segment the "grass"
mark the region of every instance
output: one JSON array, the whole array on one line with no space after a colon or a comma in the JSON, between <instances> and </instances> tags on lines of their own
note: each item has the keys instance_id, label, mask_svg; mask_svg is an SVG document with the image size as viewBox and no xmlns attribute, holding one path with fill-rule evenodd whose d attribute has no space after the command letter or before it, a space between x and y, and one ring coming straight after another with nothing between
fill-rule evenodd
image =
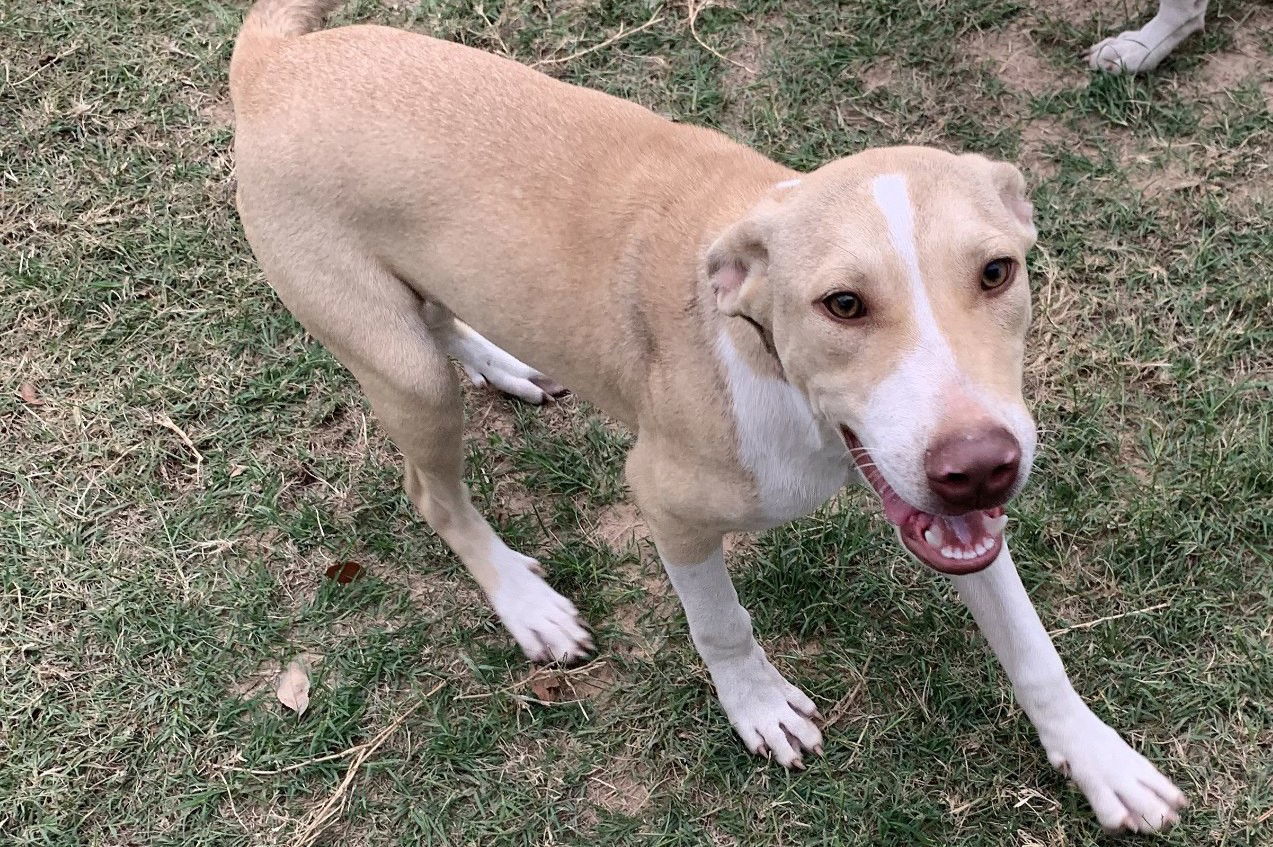
<instances>
[{"instance_id":1,"label":"grass","mask_svg":"<svg viewBox=\"0 0 1273 847\"><path fill-rule=\"evenodd\" d=\"M478 503L513 545L543 558L600 632L598 659L565 677L533 677L453 558L407 508L396 458L349 376L279 307L255 266L235 218L225 71L242 3L165 0L12 0L0 12L0 368L0 825L11 845L218 845L294 843L344 778L350 757L303 764L364 743L414 709L357 771L323 844L676 844L1075 845L1102 840L1082 798L1049 768L990 656L946 584L904 558L867 499L853 492L809 519L735 547L735 578L773 658L829 714L827 756L792 776L748 758L723 718L646 544L625 542L634 518L624 498L620 460L629 437L576 400L534 411L485 394L470 397L470 476ZM695 28L724 62L692 38L684 4L670 4L652 27L545 70L640 102L677 119L714 125L801 169L869 145L920 142L1018 160L1031 173L1040 228L1027 388L1045 436L1032 487L1014 508L1016 558L1081 692L1191 794L1195 803L1166 844L1268 844L1273 823L1273 467L1270 382L1273 366L1271 10L1258 0L1213 0L1207 28L1149 79L1090 77L1075 57L1079 48L1141 16L1147 3L873 0L849 4L739 0L701 10ZM567 57L652 17L646 2L364 2L341 14L429 32L531 61ZM313 704L301 720L279 708L269 687L276 671L299 653L314 657ZM326 566L358 560L367 576L345 586L324 579Z\"/></svg>"}]
</instances>

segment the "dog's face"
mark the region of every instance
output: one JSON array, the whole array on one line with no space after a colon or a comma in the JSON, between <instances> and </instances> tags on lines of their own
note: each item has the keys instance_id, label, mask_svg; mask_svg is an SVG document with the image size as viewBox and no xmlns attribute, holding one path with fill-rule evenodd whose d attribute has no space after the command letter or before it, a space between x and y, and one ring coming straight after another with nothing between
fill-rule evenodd
<instances>
[{"instance_id":1,"label":"dog's face","mask_svg":"<svg viewBox=\"0 0 1273 847\"><path fill-rule=\"evenodd\" d=\"M722 311L751 318L769 333L787 379L804 393L817 416L840 429L861 473L880 496L907 549L930 566L949 573L969 573L992 563L1002 545L1003 504L1023 486L1033 458L1036 431L1021 394L1024 340L1031 313L1025 257L1036 236L1021 175L1009 165L922 148L888 148L836 161L799 180L774 186L769 197L721 236L708 253L707 266Z\"/></svg>"}]
</instances>

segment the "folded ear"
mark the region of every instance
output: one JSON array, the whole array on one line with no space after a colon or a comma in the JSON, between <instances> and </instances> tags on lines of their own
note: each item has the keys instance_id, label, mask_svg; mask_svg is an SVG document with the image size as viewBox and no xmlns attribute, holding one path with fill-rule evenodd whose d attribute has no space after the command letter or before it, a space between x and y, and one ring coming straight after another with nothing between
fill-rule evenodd
<instances>
[{"instance_id":1,"label":"folded ear","mask_svg":"<svg viewBox=\"0 0 1273 847\"><path fill-rule=\"evenodd\" d=\"M771 213L765 202L745 217L731 225L712 243L705 256L705 271L716 297L717 307L727 316L745 315L752 317L765 285L769 255L766 244L770 230Z\"/></svg>"},{"instance_id":2,"label":"folded ear","mask_svg":"<svg viewBox=\"0 0 1273 847\"><path fill-rule=\"evenodd\" d=\"M1026 182L1020 171L1015 167L1005 162L992 161L975 154L969 154L966 158L978 160L988 170L991 183L1004 205L1033 241L1037 236L1037 231L1033 219L1033 207L1028 196Z\"/></svg>"}]
</instances>

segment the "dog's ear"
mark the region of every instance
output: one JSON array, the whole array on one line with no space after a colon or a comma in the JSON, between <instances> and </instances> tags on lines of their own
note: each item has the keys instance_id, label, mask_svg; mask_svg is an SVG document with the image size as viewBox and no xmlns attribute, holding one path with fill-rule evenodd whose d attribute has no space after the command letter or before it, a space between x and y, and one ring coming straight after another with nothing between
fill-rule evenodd
<instances>
[{"instance_id":1,"label":"dog's ear","mask_svg":"<svg viewBox=\"0 0 1273 847\"><path fill-rule=\"evenodd\" d=\"M767 277L769 255L767 241L771 227L772 213L771 204L765 202L728 228L712 243L705 256L704 270L710 282L720 311L729 316L745 315L752 318Z\"/></svg>"},{"instance_id":2,"label":"dog's ear","mask_svg":"<svg viewBox=\"0 0 1273 847\"><path fill-rule=\"evenodd\" d=\"M1033 217L1033 207L1029 199L1025 178L1017 168L1005 162L992 161L975 154L970 154L964 157L975 161L989 171L991 183L1001 201L1032 241L1038 236Z\"/></svg>"}]
</instances>

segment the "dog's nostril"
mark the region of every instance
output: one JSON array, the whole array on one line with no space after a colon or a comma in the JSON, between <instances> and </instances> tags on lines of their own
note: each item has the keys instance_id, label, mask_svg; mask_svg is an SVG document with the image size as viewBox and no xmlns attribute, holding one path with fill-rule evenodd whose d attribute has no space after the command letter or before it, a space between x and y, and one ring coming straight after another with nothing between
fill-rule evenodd
<instances>
[{"instance_id":1,"label":"dog's nostril","mask_svg":"<svg viewBox=\"0 0 1273 847\"><path fill-rule=\"evenodd\" d=\"M981 508L1002 503L1016 481L1019 471L1020 449L1016 439L1004 428L993 428L982 432L955 434L935 444L927 453L925 459L926 470L932 491L954 507Z\"/></svg>"}]
</instances>

